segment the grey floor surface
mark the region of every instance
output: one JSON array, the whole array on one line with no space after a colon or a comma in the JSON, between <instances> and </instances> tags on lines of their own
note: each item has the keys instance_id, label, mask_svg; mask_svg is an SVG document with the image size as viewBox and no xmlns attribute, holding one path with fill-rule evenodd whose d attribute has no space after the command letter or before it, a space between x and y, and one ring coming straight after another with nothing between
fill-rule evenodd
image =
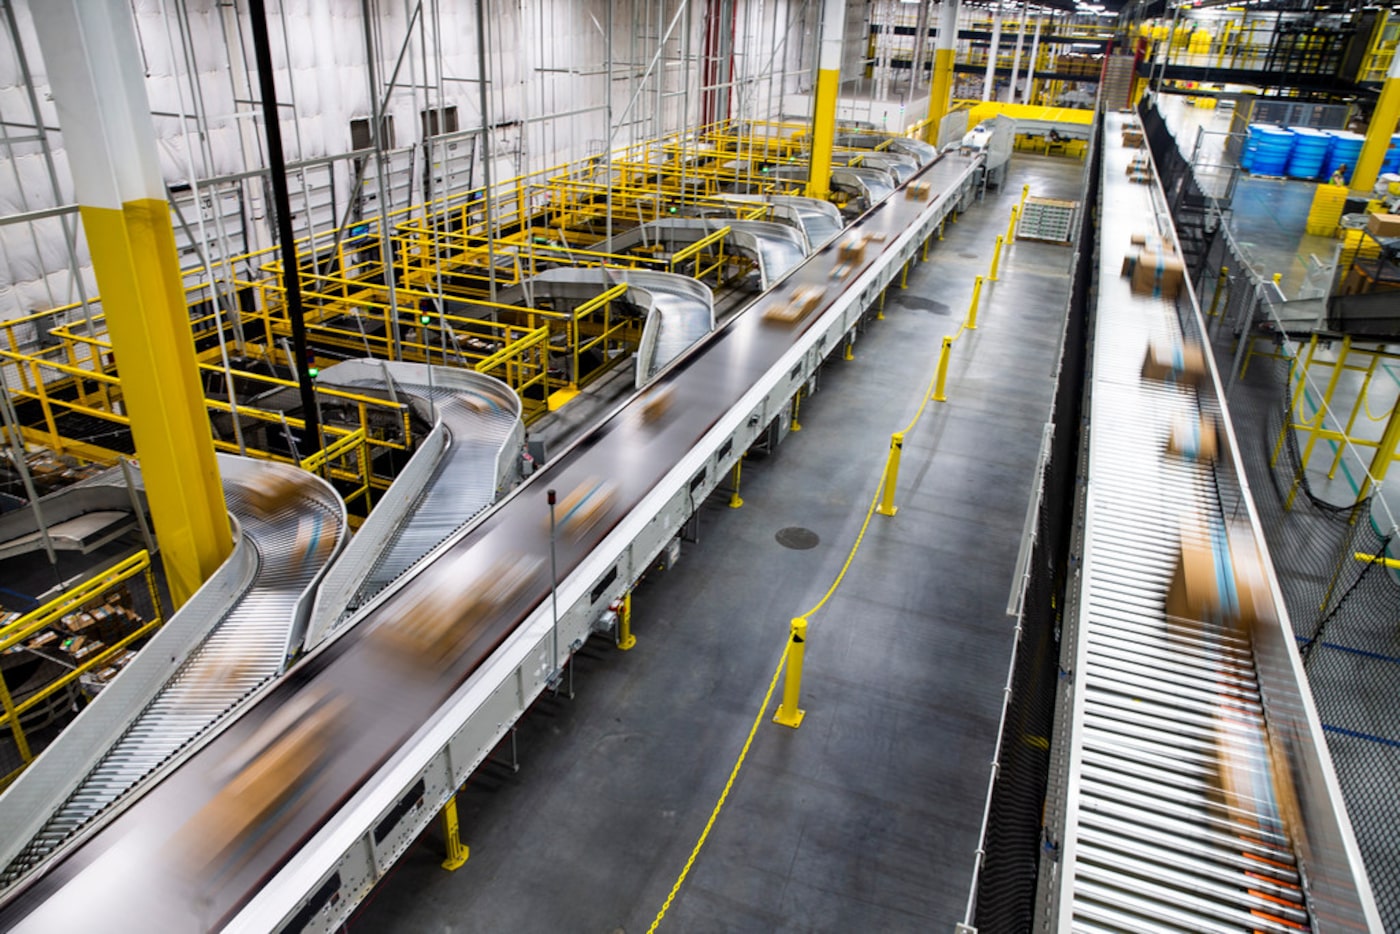
<instances>
[{"instance_id":1,"label":"grey floor surface","mask_svg":"<svg viewBox=\"0 0 1400 934\"><path fill-rule=\"evenodd\" d=\"M458 799L463 836L472 858L455 874L439 869L443 844L436 826L419 840L348 926L353 931L474 932L521 931L642 932L661 908L723 789L779 661L791 618L814 605L840 570L878 485L891 433L906 425L931 377L942 337L955 331L1024 183L1035 196L1079 198L1082 163L1018 154L1006 187L969 211L911 274L907 291L890 291L885 316L860 335L853 361L832 360L823 372L820 391L802 403L801 425L772 455L745 461L739 510L717 493L701 510L699 543L686 546L678 567L645 580L634 593L635 650L624 653L596 638L574 660L574 699L546 697L520 722L518 772L510 769L508 746L478 772ZM983 290L979 327L955 344L946 404L934 403L904 447L895 518L875 516L843 586L810 624L800 730L773 725L770 704L722 811L660 931L947 931L965 911L1012 641L1012 622L1004 612L1052 384L1069 285L1070 247L1019 241L1002 256L1001 281ZM778 544L776 533L795 526L816 533L817 546L799 551Z\"/></svg>"}]
</instances>

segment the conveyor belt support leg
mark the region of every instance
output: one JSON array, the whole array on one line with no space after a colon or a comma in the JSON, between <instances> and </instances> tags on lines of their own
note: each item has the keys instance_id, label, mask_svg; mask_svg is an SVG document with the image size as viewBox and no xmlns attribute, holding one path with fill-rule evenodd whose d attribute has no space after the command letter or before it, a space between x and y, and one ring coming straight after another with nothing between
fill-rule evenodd
<instances>
[{"instance_id":1,"label":"conveyor belt support leg","mask_svg":"<svg viewBox=\"0 0 1400 934\"><path fill-rule=\"evenodd\" d=\"M800 387L794 396L793 407L790 430L796 432L803 430L798 419L802 394Z\"/></svg>"},{"instance_id":2,"label":"conveyor belt support leg","mask_svg":"<svg viewBox=\"0 0 1400 934\"><path fill-rule=\"evenodd\" d=\"M441 865L447 871L455 871L468 861L470 849L460 842L459 827L455 796L455 792L442 808L443 827L447 854Z\"/></svg>"},{"instance_id":3,"label":"conveyor belt support leg","mask_svg":"<svg viewBox=\"0 0 1400 934\"><path fill-rule=\"evenodd\" d=\"M808 622L805 617L796 617L791 621L790 636L782 700L774 718L774 722L795 729L799 727L806 713L798 707L805 648L805 641Z\"/></svg>"},{"instance_id":4,"label":"conveyor belt support leg","mask_svg":"<svg viewBox=\"0 0 1400 934\"><path fill-rule=\"evenodd\" d=\"M733 471L733 487L729 504L729 508L736 509L740 508L745 504L739 493L742 459L742 455L739 460L735 463Z\"/></svg>"},{"instance_id":5,"label":"conveyor belt support leg","mask_svg":"<svg viewBox=\"0 0 1400 934\"><path fill-rule=\"evenodd\" d=\"M632 649L636 644L636 638L633 634L630 627L631 607L631 594L629 590L624 596L621 610L619 616L617 647L619 650L626 651Z\"/></svg>"}]
</instances>

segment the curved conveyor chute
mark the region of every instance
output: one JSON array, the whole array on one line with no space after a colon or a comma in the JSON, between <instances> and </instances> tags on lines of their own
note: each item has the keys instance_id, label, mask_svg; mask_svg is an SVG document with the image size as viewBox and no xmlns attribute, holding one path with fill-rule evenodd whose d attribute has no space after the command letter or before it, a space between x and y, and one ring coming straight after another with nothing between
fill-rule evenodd
<instances>
[{"instance_id":1,"label":"curved conveyor chute","mask_svg":"<svg viewBox=\"0 0 1400 934\"><path fill-rule=\"evenodd\" d=\"M922 167L931 163L936 159L938 153L936 147L922 140L905 137L885 137L874 135L837 135L835 142L837 146L859 149L876 150L883 145L885 151L911 157Z\"/></svg>"},{"instance_id":2,"label":"curved conveyor chute","mask_svg":"<svg viewBox=\"0 0 1400 934\"><path fill-rule=\"evenodd\" d=\"M45 549L44 536L39 527L39 516L47 528L49 540L56 550L88 554L138 527L134 508L145 508L144 494L128 490L121 469L112 468L84 481L61 489L40 498L38 510L25 506L0 515L0 560Z\"/></svg>"},{"instance_id":3,"label":"curved conveyor chute","mask_svg":"<svg viewBox=\"0 0 1400 934\"><path fill-rule=\"evenodd\" d=\"M200 589L153 637L144 649L0 798L0 887L14 882L76 835L119 810L133 789L172 764L255 690L281 672L322 573L343 544L347 526L343 501L325 481L287 465L222 454L218 456L227 505L236 518L234 552ZM264 512L254 506L264 491L280 483L295 487L292 497Z\"/></svg>"},{"instance_id":4,"label":"curved conveyor chute","mask_svg":"<svg viewBox=\"0 0 1400 934\"><path fill-rule=\"evenodd\" d=\"M532 302L547 300L565 304L580 304L621 283L628 284L627 301L646 315L637 357L635 384L639 389L668 363L713 330L715 326L713 294L708 287L692 278L672 273L592 267L566 267L546 271L522 283L520 289Z\"/></svg>"},{"instance_id":5,"label":"curved conveyor chute","mask_svg":"<svg viewBox=\"0 0 1400 934\"><path fill-rule=\"evenodd\" d=\"M752 220L675 217L644 223L590 248L603 253L622 254L639 247L660 247L670 254L705 238L726 227L730 229L725 243L731 252L749 257L757 262L760 275L760 290L764 291L803 261L807 253L807 246L802 236L786 224Z\"/></svg>"},{"instance_id":6,"label":"curved conveyor chute","mask_svg":"<svg viewBox=\"0 0 1400 934\"><path fill-rule=\"evenodd\" d=\"M485 508L518 480L523 432L520 400L506 383L473 371L412 363L349 359L321 371L319 382L356 389L380 388L420 406L431 406L432 430L355 535L344 554L328 572L311 616L304 645L308 649L330 636L348 616Z\"/></svg>"},{"instance_id":7,"label":"curved conveyor chute","mask_svg":"<svg viewBox=\"0 0 1400 934\"><path fill-rule=\"evenodd\" d=\"M832 156L834 160L843 165L849 166L854 163L861 167L880 169L893 176L897 184L902 184L918 172L920 163L913 157L898 153L882 151L879 152L843 153Z\"/></svg>"}]
</instances>

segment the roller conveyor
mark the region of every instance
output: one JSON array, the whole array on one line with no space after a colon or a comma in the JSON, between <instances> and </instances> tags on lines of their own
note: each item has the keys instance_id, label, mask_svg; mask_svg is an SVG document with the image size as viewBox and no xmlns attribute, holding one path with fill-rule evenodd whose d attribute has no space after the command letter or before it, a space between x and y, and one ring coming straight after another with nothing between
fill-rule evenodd
<instances>
[{"instance_id":1,"label":"roller conveyor","mask_svg":"<svg viewBox=\"0 0 1400 934\"><path fill-rule=\"evenodd\" d=\"M1199 526L1219 540L1227 521L1254 520L1247 491L1233 485L1238 456L1227 418L1223 433L1229 443L1221 465L1166 453L1173 424L1218 410L1219 384L1213 373L1203 387L1145 379L1142 365L1151 341L1183 342L1176 301L1133 292L1119 270L1133 234L1175 239L1155 185L1131 183L1125 170L1134 151L1118 144L1124 115L1108 114L1104 133L1096 312L1085 436L1087 483L1079 510L1083 563L1066 615L1064 670L1069 672L1056 721L1066 747L1058 777L1062 799L1048 824L1060 832L1058 860L1042 863L1042 930L1266 932L1365 930L1375 923L1374 908L1344 813L1283 612L1249 632L1208 620L1169 617L1164 607L1180 559L1182 536ZM1247 790L1223 795L1221 748L1262 750ZM1302 824L1280 817L1296 783ZM1283 606L1271 579L1273 603ZM1270 749L1283 753L1268 764Z\"/></svg>"},{"instance_id":2,"label":"roller conveyor","mask_svg":"<svg viewBox=\"0 0 1400 934\"><path fill-rule=\"evenodd\" d=\"M892 197L857 221L856 235L875 235L856 263L841 263L833 243L808 260L773 294L767 295L658 374L675 401L658 419L644 416L644 398L629 400L512 494L379 594L349 626L260 693L252 705L105 825L56 857L43 874L5 894L0 910L0 928L22 930L93 929L334 929L560 668L609 600L621 594L680 529L681 524L789 402L948 214L967 205L974 190L981 157L948 156L916 175L933 186L929 201ZM342 726L315 763L315 779L296 783L293 805L247 829L233 861L201 853L216 868L195 880L180 871L190 856L171 842L218 798L228 780L228 763L287 707L314 696L335 698ZM573 492L598 477L608 477L614 492L589 529L558 539L558 639L552 641L547 579L540 573L472 625L461 653L440 667L409 667L385 651L379 634L421 601L443 591L451 593L501 567L537 567L549 553L546 489ZM795 324L765 320L765 310L789 305L791 286L820 290L822 300Z\"/></svg>"},{"instance_id":3,"label":"roller conveyor","mask_svg":"<svg viewBox=\"0 0 1400 934\"><path fill-rule=\"evenodd\" d=\"M143 781L216 724L254 690L281 672L292 647L297 619L306 615L314 585L339 549L346 530L343 503L329 486L290 467L220 454L219 458L228 508L237 517L246 563L231 560L220 573L237 578L228 589L237 593L212 615L206 601L197 597L162 629L129 667L136 673L99 695L86 710L81 722L63 734L7 794L4 814L6 836L4 884L9 885L139 787ZM149 670L157 670L182 658L171 679L128 720L125 712L134 705L128 689ZM276 478L303 482L296 495L269 511L250 505L258 490ZM47 814L47 819L20 852L14 850L24 837L12 821L21 816L33 823ZM120 729L104 743L88 727L106 722ZM79 762L93 752L101 756L84 774ZM206 588L221 591L225 582L215 579Z\"/></svg>"},{"instance_id":4,"label":"roller conveyor","mask_svg":"<svg viewBox=\"0 0 1400 934\"><path fill-rule=\"evenodd\" d=\"M415 457L433 455L432 464L413 464L395 480L394 500L382 499L335 567L330 570L316 602L304 645L309 649L334 632L338 624L488 506L519 478L519 452L523 439L520 400L510 388L496 379L466 370L401 362L350 360L325 369L320 376L321 383L364 389L384 389L392 380L392 392L419 400L432 408L434 428Z\"/></svg>"}]
</instances>

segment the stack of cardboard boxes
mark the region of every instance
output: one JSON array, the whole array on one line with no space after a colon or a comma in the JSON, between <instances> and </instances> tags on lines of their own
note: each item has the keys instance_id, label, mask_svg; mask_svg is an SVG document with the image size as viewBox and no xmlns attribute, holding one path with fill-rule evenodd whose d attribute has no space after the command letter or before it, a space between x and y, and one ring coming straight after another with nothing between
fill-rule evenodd
<instances>
[{"instance_id":1,"label":"stack of cardboard boxes","mask_svg":"<svg viewBox=\"0 0 1400 934\"><path fill-rule=\"evenodd\" d=\"M77 611L65 615L55 624L44 629L25 643L28 648L61 654L74 663L81 664L124 639L145 623L144 618L133 609L131 594L125 587L118 587L101 600L90 604ZM113 677L134 657L134 653L124 649L93 675L97 681L104 683Z\"/></svg>"}]
</instances>

